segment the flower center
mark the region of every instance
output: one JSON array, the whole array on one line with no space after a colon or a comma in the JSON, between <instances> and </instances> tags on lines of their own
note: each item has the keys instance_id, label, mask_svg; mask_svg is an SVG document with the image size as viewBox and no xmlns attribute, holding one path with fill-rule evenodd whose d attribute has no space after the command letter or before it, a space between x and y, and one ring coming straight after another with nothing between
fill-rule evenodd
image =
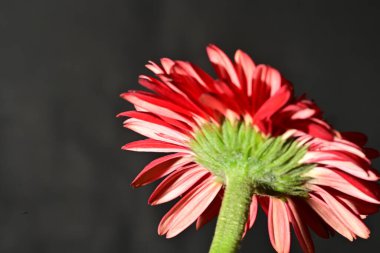
<instances>
[{"instance_id":1,"label":"flower center","mask_svg":"<svg viewBox=\"0 0 380 253\"><path fill-rule=\"evenodd\" d=\"M195 161L209 170L225 183L229 177L237 176L246 178L253 190L254 194L275 196L280 197L291 196L308 197L308 192L305 183L310 179L303 175L314 167L314 164L303 164L299 163L300 159L306 154L307 148L300 145L295 139L289 138L285 139L281 137L266 137L249 123L245 122L232 122L225 120L221 126L209 123L204 125L194 133L194 138L190 141L190 146L195 155Z\"/></svg>"}]
</instances>

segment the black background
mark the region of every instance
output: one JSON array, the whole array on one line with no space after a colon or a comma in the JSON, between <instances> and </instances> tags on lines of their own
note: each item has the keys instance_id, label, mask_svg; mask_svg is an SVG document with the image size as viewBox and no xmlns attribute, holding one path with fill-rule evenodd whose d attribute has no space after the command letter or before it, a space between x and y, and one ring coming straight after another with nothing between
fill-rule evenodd
<instances>
[{"instance_id":1,"label":"black background","mask_svg":"<svg viewBox=\"0 0 380 253\"><path fill-rule=\"evenodd\" d=\"M189 60L210 71L204 47L209 43L215 43L231 55L238 47L249 53L257 63L267 63L277 68L294 84L298 94L306 93L316 101L325 112L326 117L337 129L362 131L368 134L370 145L380 149L379 110L380 6L378 1L172 1L82 0L71 1L27 0L0 0L0 252L76 253L95 252L207 252L214 228L214 222L197 233L193 226L175 238L168 240L157 235L157 224L172 203L157 207L147 206L147 200L154 185L135 190L129 186L133 178L156 155L120 151L124 143L141 138L122 127L115 114L133 108L118 97L121 92L138 88L137 75L150 73L143 67L147 60L157 60L161 57ZM366 220L373 233L369 240L359 240L351 243L339 236L329 240L315 239L317 252L377 252L380 247L380 217L378 213ZM261 212L253 230L248 233L243 243L241 252L273 252L267 233L265 215ZM291 252L301 252L294 239Z\"/></svg>"}]
</instances>

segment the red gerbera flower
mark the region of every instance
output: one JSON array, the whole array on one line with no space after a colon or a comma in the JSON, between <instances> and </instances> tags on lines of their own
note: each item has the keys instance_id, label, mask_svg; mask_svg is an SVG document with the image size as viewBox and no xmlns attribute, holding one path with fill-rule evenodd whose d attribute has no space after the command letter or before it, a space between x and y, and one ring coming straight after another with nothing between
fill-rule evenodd
<instances>
[{"instance_id":1,"label":"red gerbera flower","mask_svg":"<svg viewBox=\"0 0 380 253\"><path fill-rule=\"evenodd\" d=\"M134 105L136 110L124 112L119 115L131 117L124 122L124 126L149 138L124 145L124 150L173 153L154 160L145 167L132 183L134 187L143 186L166 176L149 198L149 204L156 205L181 197L159 223L158 233L169 238L177 235L193 223L199 228L219 214L216 232L210 252L234 252L245 231L253 226L259 205L268 216L268 227L270 240L276 252L290 252L290 226L292 226L304 252L315 252L309 229L313 230L317 235L326 238L335 231L352 241L355 237L368 238L370 232L362 220L378 210L380 202L378 181L380 176L371 166L371 160L380 155L376 150L365 147L366 138L363 134L351 132L338 132L322 119L322 112L313 102L303 96L298 98L294 97L291 84L275 69L266 65L256 65L248 55L238 49L233 63L217 46L209 45L206 50L217 75L215 79L191 63L163 58L160 65L150 62L146 66L155 73L158 79L140 75L139 83L153 92L130 91L120 96Z\"/></svg>"}]
</instances>

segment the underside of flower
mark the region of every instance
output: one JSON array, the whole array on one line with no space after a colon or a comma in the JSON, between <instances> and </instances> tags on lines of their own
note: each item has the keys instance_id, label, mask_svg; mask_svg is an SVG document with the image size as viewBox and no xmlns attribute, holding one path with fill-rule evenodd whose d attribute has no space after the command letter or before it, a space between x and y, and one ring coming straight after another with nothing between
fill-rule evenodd
<instances>
[{"instance_id":1,"label":"underside of flower","mask_svg":"<svg viewBox=\"0 0 380 253\"><path fill-rule=\"evenodd\" d=\"M214 78L192 63L162 58L159 65L151 61L146 65L158 78L141 75L138 82L150 91L130 91L120 96L134 105L135 110L123 112L119 116L130 117L124 122L124 126L149 138L125 144L123 150L174 153L159 158L149 163L137 176L131 184L136 188L163 178L150 197L147 203L155 205L178 199L177 203L163 217L158 227L158 234L173 238L195 222L197 230L214 218L218 217L214 238L210 249L211 253L232 253L237 251L241 239L254 224L259 207L264 211L268 218L269 239L274 249L279 253L290 253L291 226L304 252L314 253L314 246L310 230L314 231L319 237L328 238L331 234L338 233L350 240L369 237L370 231L363 221L369 215L378 211L380 206L380 188L378 183L380 175L371 165L371 160L380 156L377 150L366 146L367 139L365 135L355 132L339 132L323 119L323 114L315 103L304 96L294 97L292 85L274 68L262 64L256 65L250 57L241 50L237 50L233 61L215 45L209 45L206 51L218 77Z\"/></svg>"},{"instance_id":2,"label":"underside of flower","mask_svg":"<svg viewBox=\"0 0 380 253\"><path fill-rule=\"evenodd\" d=\"M217 125L212 123L205 124L195 132L194 137L190 142L190 146L195 155L195 160L200 164L211 171L215 175L225 184L229 177L239 175L245 178L251 187L254 194L281 197L291 196L302 197L308 197L308 191L305 184L309 178L304 175L316 165L312 164L306 164L300 163L301 158L306 154L308 148L301 145L293 138L284 138L283 136L273 137L266 136L262 133L250 123L244 122L235 122L225 119L221 125Z\"/></svg>"}]
</instances>

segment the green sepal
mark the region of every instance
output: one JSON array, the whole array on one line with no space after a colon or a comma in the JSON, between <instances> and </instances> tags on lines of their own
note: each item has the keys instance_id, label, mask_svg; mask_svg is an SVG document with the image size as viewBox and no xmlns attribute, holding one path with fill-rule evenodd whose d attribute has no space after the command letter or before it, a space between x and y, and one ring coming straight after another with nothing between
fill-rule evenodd
<instances>
[{"instance_id":1,"label":"green sepal","mask_svg":"<svg viewBox=\"0 0 380 253\"><path fill-rule=\"evenodd\" d=\"M310 178L303 176L316 165L312 164L300 164L299 162L307 151L307 147L299 144L296 139L292 138L285 139L281 136L274 137L266 136L250 124L243 122L233 122L226 120L219 126L211 123L203 125L199 130L195 132L194 137L190 143L190 147L195 154L195 160L225 182L227 177L244 176L250 184L255 194L275 196L287 196L308 197L308 191L305 184Z\"/></svg>"}]
</instances>

